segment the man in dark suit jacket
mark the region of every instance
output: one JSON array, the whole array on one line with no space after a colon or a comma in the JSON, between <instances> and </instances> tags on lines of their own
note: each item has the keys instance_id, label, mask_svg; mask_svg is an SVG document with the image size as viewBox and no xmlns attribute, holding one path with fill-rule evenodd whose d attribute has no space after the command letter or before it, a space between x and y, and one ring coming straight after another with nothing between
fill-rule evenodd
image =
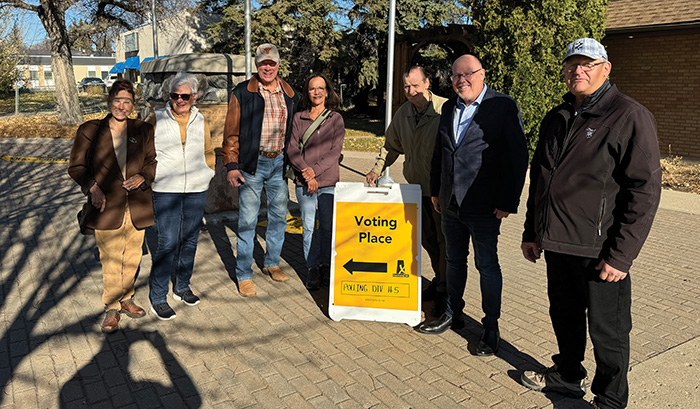
<instances>
[{"instance_id":1,"label":"man in dark suit jacket","mask_svg":"<svg viewBox=\"0 0 700 409\"><path fill-rule=\"evenodd\" d=\"M452 83L457 96L444 104L432 162L431 175L431 195L434 208L442 214L442 226L446 238L448 306L445 314L435 320L425 322L417 328L421 333L439 334L460 321L465 304L463 298L467 277L467 260L470 238L473 242L476 267L480 274L482 305L485 316L482 320L484 329L477 350L477 355L488 356L497 353L499 341L498 320L500 315L502 276L497 253L497 246L501 220L511 213L516 213L526 173L528 157L522 121L518 105L512 98L491 89L484 84L485 72L479 60L471 55L462 55L452 65Z\"/></svg>"}]
</instances>

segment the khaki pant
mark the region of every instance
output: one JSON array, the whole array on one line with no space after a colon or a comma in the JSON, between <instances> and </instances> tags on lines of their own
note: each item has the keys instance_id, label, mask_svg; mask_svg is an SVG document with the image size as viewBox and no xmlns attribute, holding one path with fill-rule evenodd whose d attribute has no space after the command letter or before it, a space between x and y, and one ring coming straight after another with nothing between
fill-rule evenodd
<instances>
[{"instance_id":1,"label":"khaki pant","mask_svg":"<svg viewBox=\"0 0 700 409\"><path fill-rule=\"evenodd\" d=\"M103 278L103 301L106 310L114 309L121 310L120 302L130 299L134 294L135 277L142 257L142 245L144 238L144 230L137 230L132 223L130 212L127 205L122 225L117 230L95 230L95 236L101 259Z\"/></svg>"}]
</instances>

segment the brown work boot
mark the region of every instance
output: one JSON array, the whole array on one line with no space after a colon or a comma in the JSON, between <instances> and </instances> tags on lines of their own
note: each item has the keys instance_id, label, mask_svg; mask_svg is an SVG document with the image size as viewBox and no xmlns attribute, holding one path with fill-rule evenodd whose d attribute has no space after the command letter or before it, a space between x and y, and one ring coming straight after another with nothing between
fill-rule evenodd
<instances>
[{"instance_id":1,"label":"brown work boot","mask_svg":"<svg viewBox=\"0 0 700 409\"><path fill-rule=\"evenodd\" d=\"M275 281L281 282L286 281L289 279L287 275L277 266L273 267L266 267L262 269L263 273L266 274L270 275L271 278Z\"/></svg>"},{"instance_id":2,"label":"brown work boot","mask_svg":"<svg viewBox=\"0 0 700 409\"><path fill-rule=\"evenodd\" d=\"M252 296L256 294L255 286L252 280L243 280L238 283L239 289L240 294L245 297L250 296Z\"/></svg>"},{"instance_id":3,"label":"brown work boot","mask_svg":"<svg viewBox=\"0 0 700 409\"><path fill-rule=\"evenodd\" d=\"M106 315L101 328L102 332L106 334L113 333L118 330L118 325L120 316L118 311L115 309L111 309L106 312Z\"/></svg>"},{"instance_id":4,"label":"brown work boot","mask_svg":"<svg viewBox=\"0 0 700 409\"><path fill-rule=\"evenodd\" d=\"M134 303L133 299L128 299L128 300L120 302L121 308L121 312L125 314L131 318L140 318L146 316L146 311L142 308Z\"/></svg>"}]
</instances>

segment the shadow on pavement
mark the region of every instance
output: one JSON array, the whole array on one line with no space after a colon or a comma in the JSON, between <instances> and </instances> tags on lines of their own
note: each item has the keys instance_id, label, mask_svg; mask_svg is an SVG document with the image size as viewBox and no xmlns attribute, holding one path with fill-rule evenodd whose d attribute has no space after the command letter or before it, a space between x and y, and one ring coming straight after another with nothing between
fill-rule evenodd
<instances>
[{"instance_id":1,"label":"shadow on pavement","mask_svg":"<svg viewBox=\"0 0 700 409\"><path fill-rule=\"evenodd\" d=\"M141 407L175 407L186 406L190 408L201 407L202 399L192 380L168 348L159 331L145 332L137 330L123 330L105 337L100 351L69 380L62 387L60 393L60 408L89 407L111 401L114 407L137 404ZM129 366L139 364L129 352L132 345L139 342L147 342L156 349L167 373L163 375L158 368L153 368L153 375L159 379L169 380L172 386L159 382L134 380L129 371Z\"/></svg>"},{"instance_id":2,"label":"shadow on pavement","mask_svg":"<svg viewBox=\"0 0 700 409\"><path fill-rule=\"evenodd\" d=\"M216 223L210 223L205 226L205 230L210 236L218 254L230 279L235 282L237 282L236 275L236 261L233 246L225 230L228 229L235 232L237 228L237 223L232 221L223 221Z\"/></svg>"},{"instance_id":3,"label":"shadow on pavement","mask_svg":"<svg viewBox=\"0 0 700 409\"><path fill-rule=\"evenodd\" d=\"M168 350L160 334L120 331L112 338L105 338L99 352L67 382L61 384L75 369L73 362L75 354L90 355L89 343L103 314L100 308L86 314L100 297L101 286L94 272L100 269L94 237L80 235L76 215L85 200L78 187L68 177L66 164L4 163L0 167L0 189L3 193L0 216L0 261L2 268L0 307L4 318L3 331L0 337L0 390L7 391L38 381L24 377L28 366L38 373L52 372L56 383L42 384L43 387L60 389L61 405L66 408L84 404L84 396L100 394L100 405L109 405L110 395L115 393L124 398L140 399L139 393L150 394L157 398L167 391L154 384L134 381L129 372L129 344L142 339L149 340L159 352L174 384L182 394L185 390L191 405L197 407L202 403L199 393L175 357ZM4 153L22 155L67 157L71 140L58 146L39 143L3 144ZM39 406L55 406L56 393L49 393L40 397ZM4 392L0 396L0 406L13 406L11 396ZM113 388L116 379L124 379L123 388Z\"/></svg>"}]
</instances>

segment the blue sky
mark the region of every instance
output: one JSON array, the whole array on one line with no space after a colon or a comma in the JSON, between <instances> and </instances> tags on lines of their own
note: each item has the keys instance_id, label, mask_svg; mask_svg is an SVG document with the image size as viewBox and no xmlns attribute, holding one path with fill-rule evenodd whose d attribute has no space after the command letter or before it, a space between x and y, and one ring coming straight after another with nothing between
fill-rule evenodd
<instances>
[{"instance_id":1,"label":"blue sky","mask_svg":"<svg viewBox=\"0 0 700 409\"><path fill-rule=\"evenodd\" d=\"M29 47L42 41L46 36L46 32L36 13L25 10L17 10L15 16L21 22L24 42L25 46ZM66 16L67 25L70 25L75 18L74 14L69 10ZM26 3L37 3L35 2L29 1Z\"/></svg>"}]
</instances>

